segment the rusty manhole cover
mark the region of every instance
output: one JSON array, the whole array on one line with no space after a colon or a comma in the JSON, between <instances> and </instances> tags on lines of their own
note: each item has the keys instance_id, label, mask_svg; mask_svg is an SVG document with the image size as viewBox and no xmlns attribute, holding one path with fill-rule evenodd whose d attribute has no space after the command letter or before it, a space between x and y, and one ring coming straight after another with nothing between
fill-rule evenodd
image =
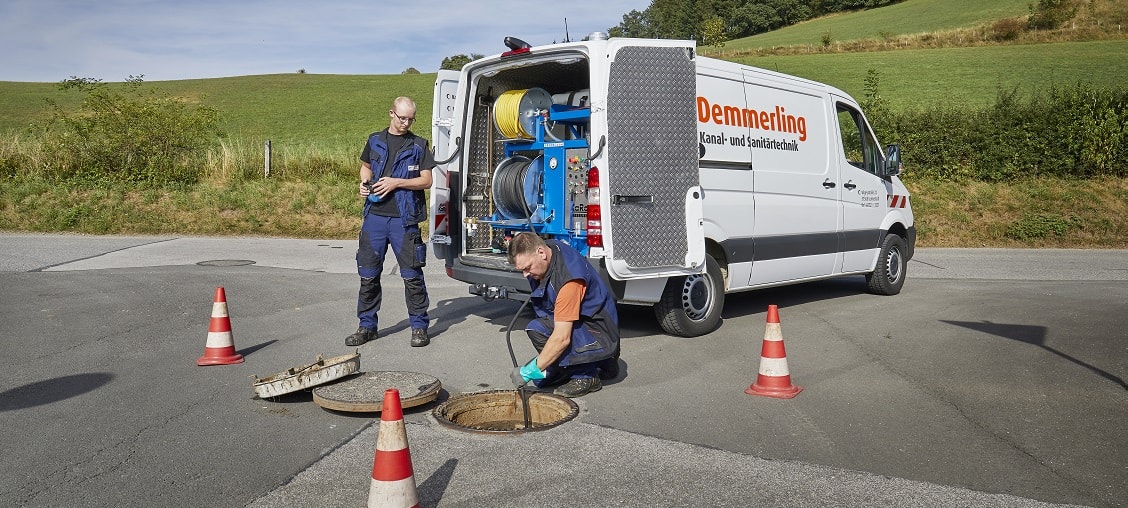
<instances>
[{"instance_id":1,"label":"rusty manhole cover","mask_svg":"<svg viewBox=\"0 0 1128 508\"><path fill-rule=\"evenodd\" d=\"M197 262L196 264L200 266L225 267L253 265L257 262L250 260L230 259L228 260L210 260Z\"/></svg>"},{"instance_id":2,"label":"rusty manhole cover","mask_svg":"<svg viewBox=\"0 0 1128 508\"><path fill-rule=\"evenodd\" d=\"M399 391L401 398L401 408L408 408L424 404L436 399L441 388L441 383L437 378L424 374L412 372L382 371L361 373L336 383L319 386L313 390L313 401L325 409L349 412L382 412L383 396L387 389L394 388Z\"/></svg>"},{"instance_id":3,"label":"rusty manhole cover","mask_svg":"<svg viewBox=\"0 0 1128 508\"><path fill-rule=\"evenodd\" d=\"M579 412L578 405L570 399L550 393L540 392L531 393L528 397L529 418L530 424L527 428L524 422L524 408L520 391L515 390L500 390L464 394L448 399L433 410L433 415L440 424L455 429L488 434L507 433L518 433L543 430L552 428L575 418Z\"/></svg>"}]
</instances>

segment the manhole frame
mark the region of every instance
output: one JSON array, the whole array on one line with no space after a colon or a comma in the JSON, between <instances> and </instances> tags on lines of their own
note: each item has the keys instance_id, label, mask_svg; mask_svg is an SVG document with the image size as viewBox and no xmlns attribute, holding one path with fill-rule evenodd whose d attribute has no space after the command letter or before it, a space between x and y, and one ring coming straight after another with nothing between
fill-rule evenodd
<instances>
[{"instance_id":1,"label":"manhole frame","mask_svg":"<svg viewBox=\"0 0 1128 508\"><path fill-rule=\"evenodd\" d=\"M506 430L483 429L470 427L456 423L444 414L447 408L453 403L463 402L463 398L495 394L512 394L515 398L520 396L517 390L485 390L487 391L469 392L450 397L432 410L432 417L442 426L460 431L491 435L498 435L519 434L546 430L551 429L573 420L579 415L579 406L574 400L548 392L532 391L529 395L529 400L536 398L545 398L563 403L567 408L568 412L565 416L552 423L541 424L526 428Z\"/></svg>"},{"instance_id":2,"label":"manhole frame","mask_svg":"<svg viewBox=\"0 0 1128 508\"><path fill-rule=\"evenodd\" d=\"M217 259L213 260L208 260L200 261L194 264L199 266L212 267L229 267L248 266L257 264L257 262L253 260L241 259Z\"/></svg>"}]
</instances>

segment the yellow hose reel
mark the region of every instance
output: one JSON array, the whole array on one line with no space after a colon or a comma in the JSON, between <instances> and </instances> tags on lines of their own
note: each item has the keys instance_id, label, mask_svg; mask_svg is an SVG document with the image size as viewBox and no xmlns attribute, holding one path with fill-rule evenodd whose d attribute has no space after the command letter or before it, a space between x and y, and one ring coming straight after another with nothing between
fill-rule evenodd
<instances>
[{"instance_id":1,"label":"yellow hose reel","mask_svg":"<svg viewBox=\"0 0 1128 508\"><path fill-rule=\"evenodd\" d=\"M494 120L500 134L507 139L535 139L537 118L543 114L547 114L553 103L552 96L545 90L541 88L530 88L507 91L501 94L494 103Z\"/></svg>"}]
</instances>

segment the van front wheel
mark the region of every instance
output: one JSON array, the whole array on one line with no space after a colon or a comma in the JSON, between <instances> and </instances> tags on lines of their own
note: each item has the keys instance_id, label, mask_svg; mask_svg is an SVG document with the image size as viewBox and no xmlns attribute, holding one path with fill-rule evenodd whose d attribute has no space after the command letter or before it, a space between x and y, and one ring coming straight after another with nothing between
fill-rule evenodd
<instances>
[{"instance_id":1,"label":"van front wheel","mask_svg":"<svg viewBox=\"0 0 1128 508\"><path fill-rule=\"evenodd\" d=\"M712 257L706 256L706 268L704 273L690 276L670 278L667 282L661 300L654 305L655 315L662 328L669 334L686 337L693 337L710 333L720 325L725 295L725 284L718 264Z\"/></svg>"},{"instance_id":2,"label":"van front wheel","mask_svg":"<svg viewBox=\"0 0 1128 508\"><path fill-rule=\"evenodd\" d=\"M899 293L905 281L907 270L906 245L901 236L891 233L886 235L879 253L877 264L874 271L866 275L866 279L870 293L881 295L895 295Z\"/></svg>"}]
</instances>

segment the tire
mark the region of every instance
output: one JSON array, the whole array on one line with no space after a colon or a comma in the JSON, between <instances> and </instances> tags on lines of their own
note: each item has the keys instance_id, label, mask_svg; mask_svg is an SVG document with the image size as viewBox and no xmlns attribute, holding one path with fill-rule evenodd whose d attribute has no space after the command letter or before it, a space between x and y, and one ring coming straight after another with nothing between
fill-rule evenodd
<instances>
[{"instance_id":1,"label":"tire","mask_svg":"<svg viewBox=\"0 0 1128 508\"><path fill-rule=\"evenodd\" d=\"M703 274L672 278L668 280L660 301L654 305L655 315L663 330L672 335L686 337L694 337L710 333L720 326L725 296L725 283L718 264L711 256L706 256L706 269Z\"/></svg>"},{"instance_id":2,"label":"tire","mask_svg":"<svg viewBox=\"0 0 1128 508\"><path fill-rule=\"evenodd\" d=\"M877 264L873 272L866 274L866 280L870 293L889 296L899 294L907 275L907 260L906 243L901 236L890 233L884 238L879 254Z\"/></svg>"}]
</instances>

